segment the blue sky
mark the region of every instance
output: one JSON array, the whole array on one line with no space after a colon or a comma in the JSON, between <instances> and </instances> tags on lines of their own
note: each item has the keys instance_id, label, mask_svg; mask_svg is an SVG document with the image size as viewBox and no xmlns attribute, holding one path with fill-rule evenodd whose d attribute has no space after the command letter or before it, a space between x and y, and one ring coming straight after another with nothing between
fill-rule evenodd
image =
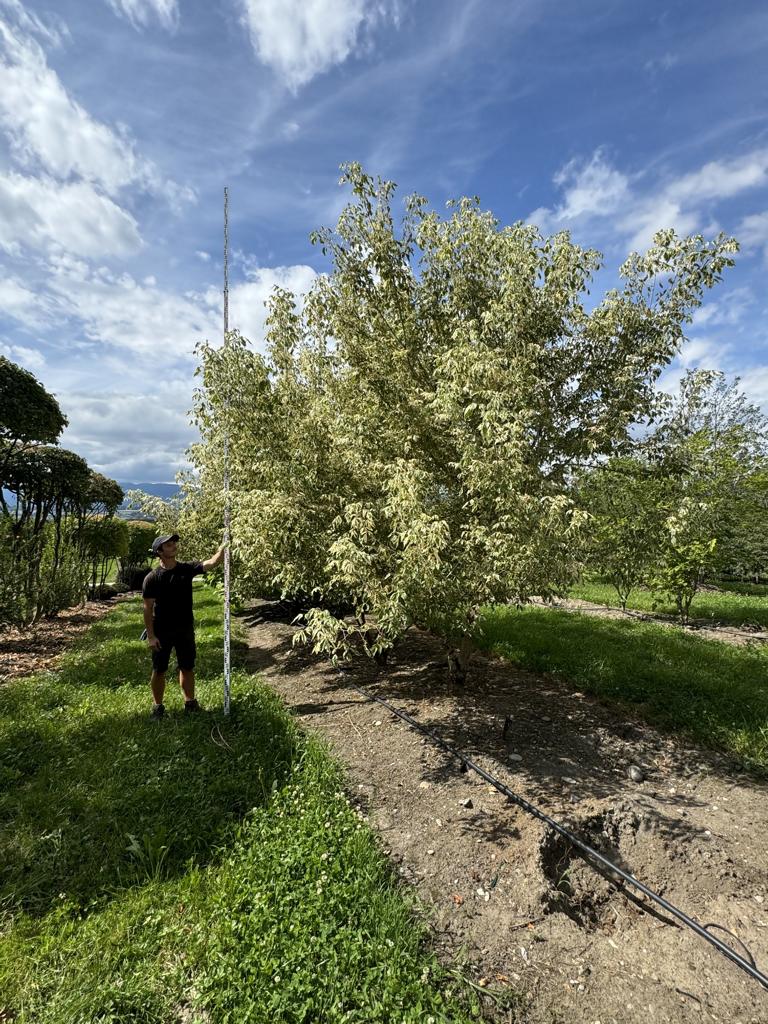
<instances>
[{"instance_id":1,"label":"blue sky","mask_svg":"<svg viewBox=\"0 0 768 1024\"><path fill-rule=\"evenodd\" d=\"M307 238L312 229L334 222L346 198L338 183L340 163L353 160L399 184L401 194L420 192L439 210L449 198L473 194L504 223L531 219L547 233L568 226L578 241L602 249L608 266L599 283L607 283L630 249L644 247L657 227L736 234L743 246L736 265L699 311L681 355L664 379L670 387L687 366L706 366L742 376L744 390L768 412L768 9L762 0L733 3L608 0L32 0L0 0L0 352L31 370L58 398L71 423L61 441L101 471L120 480L171 481L194 434L188 423L196 341L221 339L222 199L225 184L231 194L231 319L258 347L263 328L263 301L276 282L302 292L326 266Z\"/></svg>"}]
</instances>

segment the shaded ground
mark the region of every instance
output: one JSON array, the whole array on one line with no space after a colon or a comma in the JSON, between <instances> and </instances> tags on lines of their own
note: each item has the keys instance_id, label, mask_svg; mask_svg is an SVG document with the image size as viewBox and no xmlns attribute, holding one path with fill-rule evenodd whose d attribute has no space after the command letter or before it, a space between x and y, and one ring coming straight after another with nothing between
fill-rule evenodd
<instances>
[{"instance_id":1,"label":"shaded ground","mask_svg":"<svg viewBox=\"0 0 768 1024\"><path fill-rule=\"evenodd\" d=\"M0 631L0 684L11 679L55 668L61 656L76 637L86 631L91 624L105 615L114 607L114 600L87 601L84 605L62 611L53 619L40 621L25 631L12 627Z\"/></svg>"},{"instance_id":2,"label":"shaded ground","mask_svg":"<svg viewBox=\"0 0 768 1024\"><path fill-rule=\"evenodd\" d=\"M454 760L349 684L357 682L406 711L477 761L481 766L615 860L664 897L706 925L744 954L729 932L739 935L765 974L768 964L768 785L739 771L724 757L690 749L637 721L627 721L553 678L535 676L498 659L476 654L466 691L448 691L441 648L432 637L410 630L385 671L365 662L343 673L291 645L295 610L273 602L257 602L243 618L250 636L249 668L260 672L307 727L325 736L346 766L363 815L367 816L405 879L417 887L431 914L441 945L453 955L463 950L481 987L514 988L526 992L529 1022L571 1021L575 1024L718 1021L764 1024L768 1019L768 993L689 930L626 895L585 865L553 832L503 798L472 773L461 775ZM640 766L646 778L638 784L628 779L629 765ZM501 735L506 716L512 716L505 737Z\"/></svg>"},{"instance_id":3,"label":"shaded ground","mask_svg":"<svg viewBox=\"0 0 768 1024\"><path fill-rule=\"evenodd\" d=\"M619 608L578 599L558 599L548 603L534 597L532 603L541 606L549 606L568 611L576 611L608 618L632 618L688 631L692 631L706 639L713 639L737 645L764 644L768 639L768 632L759 626L715 624L710 619L692 617L688 626L682 626L677 618L660 613L650 613L632 609L623 610Z\"/></svg>"}]
</instances>

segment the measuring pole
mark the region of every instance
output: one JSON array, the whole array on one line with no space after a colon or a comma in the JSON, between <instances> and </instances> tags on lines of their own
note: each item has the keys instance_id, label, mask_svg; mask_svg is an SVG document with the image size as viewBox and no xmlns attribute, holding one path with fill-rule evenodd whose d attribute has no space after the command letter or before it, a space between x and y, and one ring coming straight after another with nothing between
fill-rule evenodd
<instances>
[{"instance_id":1,"label":"measuring pole","mask_svg":"<svg viewBox=\"0 0 768 1024\"><path fill-rule=\"evenodd\" d=\"M226 546L224 556L224 682L223 711L225 716L230 715L230 691L231 683L230 660L230 516L228 455L229 441L229 428L228 419L229 399L228 392L225 399L224 446L224 542ZM229 246L228 229L228 187L224 188L224 298L223 309L224 331L224 348L226 348L229 328L228 253Z\"/></svg>"}]
</instances>

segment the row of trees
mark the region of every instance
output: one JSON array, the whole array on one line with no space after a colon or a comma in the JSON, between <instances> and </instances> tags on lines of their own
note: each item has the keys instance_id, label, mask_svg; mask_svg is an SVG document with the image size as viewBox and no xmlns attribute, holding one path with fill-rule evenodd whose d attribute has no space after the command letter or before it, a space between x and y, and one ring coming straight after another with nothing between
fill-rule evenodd
<instances>
[{"instance_id":1,"label":"row of trees","mask_svg":"<svg viewBox=\"0 0 768 1024\"><path fill-rule=\"evenodd\" d=\"M113 515L124 498L118 483L90 469L80 456L57 445L67 421L56 400L28 371L0 356L0 624L29 625L44 615L49 617L99 591L115 558L128 558L132 531ZM149 544L144 531L144 559Z\"/></svg>"},{"instance_id":2,"label":"row of trees","mask_svg":"<svg viewBox=\"0 0 768 1024\"><path fill-rule=\"evenodd\" d=\"M636 442L630 455L616 456L578 476L575 488L576 499L591 515L590 537L585 549L585 561L615 586L622 608L626 606L632 590L643 585L674 601L683 622L688 620L692 600L705 579L725 574L757 581L768 574L768 419L739 390L738 381L729 384L722 373L702 370L687 372L675 397L667 399L656 423Z\"/></svg>"},{"instance_id":3,"label":"row of trees","mask_svg":"<svg viewBox=\"0 0 768 1024\"><path fill-rule=\"evenodd\" d=\"M437 631L447 639L450 671L463 677L474 622L482 605L564 593L579 572L594 523L576 487L598 489L597 477L583 477L584 469L610 463L612 479L621 473L620 460L637 460L637 429L661 414L656 381L679 349L685 325L738 250L733 239L678 238L672 231L659 232L645 255L632 254L621 268L621 284L595 303L587 297L601 254L576 245L565 231L546 239L531 225L502 226L474 200L461 200L443 220L418 195L406 198L401 226L394 225L392 183L373 179L351 164L342 178L353 194L335 229L319 231L313 239L332 260L332 272L318 278L301 306L288 291L276 289L269 306L266 357L233 332L222 348L202 345L194 413L203 439L191 452L196 473L186 481L186 499L162 525L181 530L192 543L208 543L221 528L224 432L229 433L235 597L244 598L269 589L310 603L300 638L336 658L354 646L381 656L412 623ZM341 604L355 611L352 621L332 613Z\"/></svg>"}]
</instances>

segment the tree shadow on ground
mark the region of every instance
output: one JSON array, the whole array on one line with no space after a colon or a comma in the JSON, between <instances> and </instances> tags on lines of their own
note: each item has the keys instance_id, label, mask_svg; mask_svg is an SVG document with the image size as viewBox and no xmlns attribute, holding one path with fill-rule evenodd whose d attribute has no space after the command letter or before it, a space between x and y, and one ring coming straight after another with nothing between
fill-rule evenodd
<instances>
[{"instance_id":1,"label":"tree shadow on ground","mask_svg":"<svg viewBox=\"0 0 768 1024\"><path fill-rule=\"evenodd\" d=\"M254 673L267 670L280 673L287 673L299 670L301 666L320 663L326 660L323 656L314 655L307 645L293 646L292 638L299 627L294 627L276 650L267 650L257 645L249 646L244 656L244 665L249 671ZM291 627L295 618L310 606L297 601L258 599L251 603L249 607L238 613L237 617L246 629L254 629L261 625L278 623Z\"/></svg>"},{"instance_id":2,"label":"tree shadow on ground","mask_svg":"<svg viewBox=\"0 0 768 1024\"><path fill-rule=\"evenodd\" d=\"M242 817L268 799L273 784L283 782L301 747L301 738L271 696L254 691L240 694L227 720L204 711L196 716L177 711L156 722L145 713L100 712L97 707L70 726L62 728L54 713L26 719L8 732L0 757L0 900L35 915L44 914L64 896L79 905L102 901L115 891L157 877L173 877L219 856Z\"/></svg>"},{"instance_id":3,"label":"tree shadow on ground","mask_svg":"<svg viewBox=\"0 0 768 1024\"><path fill-rule=\"evenodd\" d=\"M754 763L756 774L768 780L765 762L764 724L768 715L768 659L765 651L705 641L680 630L661 630L622 620L610 620L557 611L496 609L482 625L482 642L485 647L536 672L558 673L597 698L618 702L628 710L630 719L638 715L667 733L682 735L701 745L722 750L734 769L745 758Z\"/></svg>"},{"instance_id":4,"label":"tree shadow on ground","mask_svg":"<svg viewBox=\"0 0 768 1024\"><path fill-rule=\"evenodd\" d=\"M291 623L298 610L284 603L260 608L251 623L268 622L288 627L277 644L271 639L268 659L279 674L293 674L310 665L325 678L312 702L326 712L346 702L343 694L356 684L413 715L420 725L437 733L447 744L476 760L549 814L570 815L583 800L624 800L627 794L629 765L641 767L645 777L642 785L631 789L640 808L646 810L653 827L672 840L688 841L708 835L704 826L695 826L680 812L707 806L695 791L667 793L666 777L691 778L708 774L765 788L767 779L746 773L734 759L719 752L688 747L679 731L664 725L663 715L655 711L641 680L622 689L635 697L635 708L627 701L607 707L590 698L584 678L574 683L551 673L532 673L498 657L475 651L469 681L464 687L450 686L445 669L444 648L440 639L418 630L408 630L384 670L363 657L338 671L321 657L293 649ZM594 631L590 650L597 650L604 670L625 671L628 660L640 664L649 657L647 637L633 638L626 628L610 639L615 624L588 619L575 630L574 615L564 612L560 621L548 627L550 635L530 633L547 651L560 644L585 652L588 647L582 630ZM720 646L699 653L697 639L673 635L660 638L664 650L656 655L678 668L690 662L691 650L716 662ZM438 782L457 768L441 760L439 765L424 769L423 780ZM733 720L734 708L723 704L721 710ZM656 720L653 727L643 720L643 713ZM661 692L658 699L677 699Z\"/></svg>"}]
</instances>

